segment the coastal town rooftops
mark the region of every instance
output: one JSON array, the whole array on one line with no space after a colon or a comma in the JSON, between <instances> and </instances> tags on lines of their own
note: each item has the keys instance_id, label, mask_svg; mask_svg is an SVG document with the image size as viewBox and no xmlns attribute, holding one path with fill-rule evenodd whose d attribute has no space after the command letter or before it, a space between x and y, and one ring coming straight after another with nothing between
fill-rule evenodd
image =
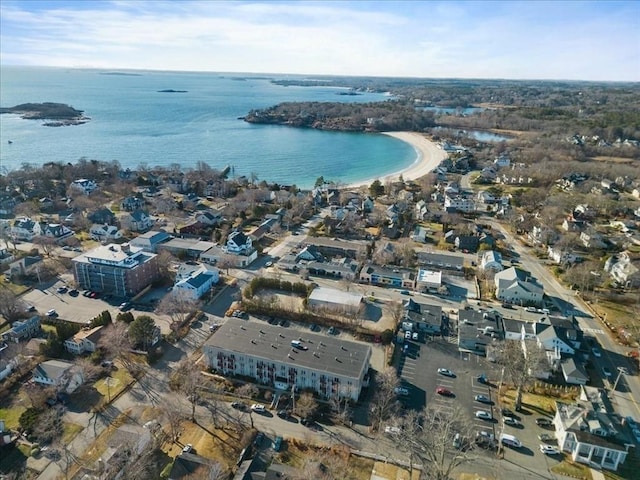
<instances>
[{"instance_id":1,"label":"coastal town rooftops","mask_svg":"<svg viewBox=\"0 0 640 480\"><path fill-rule=\"evenodd\" d=\"M156 255L144 252L138 247L133 247L128 244L116 245L118 244L108 244L99 246L89 251L74 258L72 262L93 263L128 268L132 268L137 265L145 262Z\"/></svg>"},{"instance_id":2,"label":"coastal town rooftops","mask_svg":"<svg viewBox=\"0 0 640 480\"><path fill-rule=\"evenodd\" d=\"M353 293L331 288L318 287L313 290L309 296L309 300L328 303L334 303L352 306L356 307L359 306L363 299L363 295L359 293Z\"/></svg>"},{"instance_id":3,"label":"coastal town rooftops","mask_svg":"<svg viewBox=\"0 0 640 480\"><path fill-rule=\"evenodd\" d=\"M304 368L352 378L360 378L368 367L368 363L371 355L371 347L368 345L298 330L279 327L261 323L247 322L232 317L216 331L205 343L205 352L207 347L225 351L248 355L286 364L299 365ZM293 348L291 343L294 339L308 349Z\"/></svg>"},{"instance_id":4,"label":"coastal town rooftops","mask_svg":"<svg viewBox=\"0 0 640 480\"><path fill-rule=\"evenodd\" d=\"M463 269L464 258L460 256L426 252L417 252L417 259L419 264L426 265L431 265L438 266L442 268L457 269Z\"/></svg>"}]
</instances>

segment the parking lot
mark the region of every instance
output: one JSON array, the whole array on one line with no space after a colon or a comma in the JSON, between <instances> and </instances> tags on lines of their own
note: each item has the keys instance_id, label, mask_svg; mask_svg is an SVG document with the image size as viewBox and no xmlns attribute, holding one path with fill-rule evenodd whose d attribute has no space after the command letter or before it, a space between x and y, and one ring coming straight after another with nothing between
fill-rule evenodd
<instances>
[{"instance_id":1,"label":"parking lot","mask_svg":"<svg viewBox=\"0 0 640 480\"><path fill-rule=\"evenodd\" d=\"M496 366L482 357L468 353L461 353L453 342L446 339L435 339L424 343L408 341L409 347L406 354L402 353L398 359L397 367L402 386L409 390L409 394L401 397L402 402L409 408L421 409L428 405L445 411L460 407L468 417L474 432L484 431L498 439L501 433L515 435L523 445L520 449L504 448L504 457L528 469L539 470L541 465L546 465L547 469L559 462L561 455L549 456L540 452L539 445L543 442L537 437L542 433L553 433L553 429L547 429L537 426L535 421L540 415L526 409L516 414L521 426L504 425L497 393L501 372ZM479 410L487 411L492 418L488 420L477 418L474 413ZM438 374L439 367L453 371L454 376ZM452 395L442 395L435 392L438 387L444 387ZM478 376L485 374L489 381L485 383L478 382ZM478 395L486 396L490 403L475 400ZM483 454L489 456L495 454L495 450L486 450Z\"/></svg>"}]
</instances>

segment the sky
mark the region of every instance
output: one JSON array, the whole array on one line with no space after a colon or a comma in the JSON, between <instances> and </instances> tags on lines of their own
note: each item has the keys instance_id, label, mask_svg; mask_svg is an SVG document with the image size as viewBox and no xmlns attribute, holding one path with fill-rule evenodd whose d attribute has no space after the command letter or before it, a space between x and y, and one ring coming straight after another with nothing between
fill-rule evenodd
<instances>
[{"instance_id":1,"label":"sky","mask_svg":"<svg viewBox=\"0 0 640 480\"><path fill-rule=\"evenodd\" d=\"M346 75L440 78L558 79L599 81L640 81L640 0L614 1L379 1L170 1L136 0L92 1L2 0L0 4L0 65L64 66L83 68Z\"/></svg>"}]
</instances>

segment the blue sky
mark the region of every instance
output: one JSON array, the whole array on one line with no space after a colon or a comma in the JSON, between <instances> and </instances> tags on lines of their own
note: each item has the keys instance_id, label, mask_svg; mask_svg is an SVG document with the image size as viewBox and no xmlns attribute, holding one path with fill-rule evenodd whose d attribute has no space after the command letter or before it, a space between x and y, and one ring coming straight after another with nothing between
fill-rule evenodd
<instances>
[{"instance_id":1,"label":"blue sky","mask_svg":"<svg viewBox=\"0 0 640 480\"><path fill-rule=\"evenodd\" d=\"M440 2L436 1L282 1L150 1L141 0L87 1L1 0L0 5L0 63L4 65L46 65L50 66L231 72L323 74L427 77L602 80L613 81L640 81L640 1L531 1L527 2L499 1Z\"/></svg>"}]
</instances>

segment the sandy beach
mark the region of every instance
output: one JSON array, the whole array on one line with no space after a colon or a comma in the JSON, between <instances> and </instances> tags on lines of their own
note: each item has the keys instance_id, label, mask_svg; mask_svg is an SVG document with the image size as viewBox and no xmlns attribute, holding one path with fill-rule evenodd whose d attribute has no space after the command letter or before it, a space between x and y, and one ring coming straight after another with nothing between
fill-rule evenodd
<instances>
[{"instance_id":1,"label":"sandy beach","mask_svg":"<svg viewBox=\"0 0 640 480\"><path fill-rule=\"evenodd\" d=\"M383 132L385 134L406 142L413 146L417 153L417 159L412 165L405 169L383 177L373 178L368 180L347 185L347 188L352 189L370 185L374 180L378 179L383 185L389 180L397 180L401 174L404 180L414 180L428 174L436 167L447 157L447 153L441 149L434 143L421 134L416 132Z\"/></svg>"}]
</instances>

